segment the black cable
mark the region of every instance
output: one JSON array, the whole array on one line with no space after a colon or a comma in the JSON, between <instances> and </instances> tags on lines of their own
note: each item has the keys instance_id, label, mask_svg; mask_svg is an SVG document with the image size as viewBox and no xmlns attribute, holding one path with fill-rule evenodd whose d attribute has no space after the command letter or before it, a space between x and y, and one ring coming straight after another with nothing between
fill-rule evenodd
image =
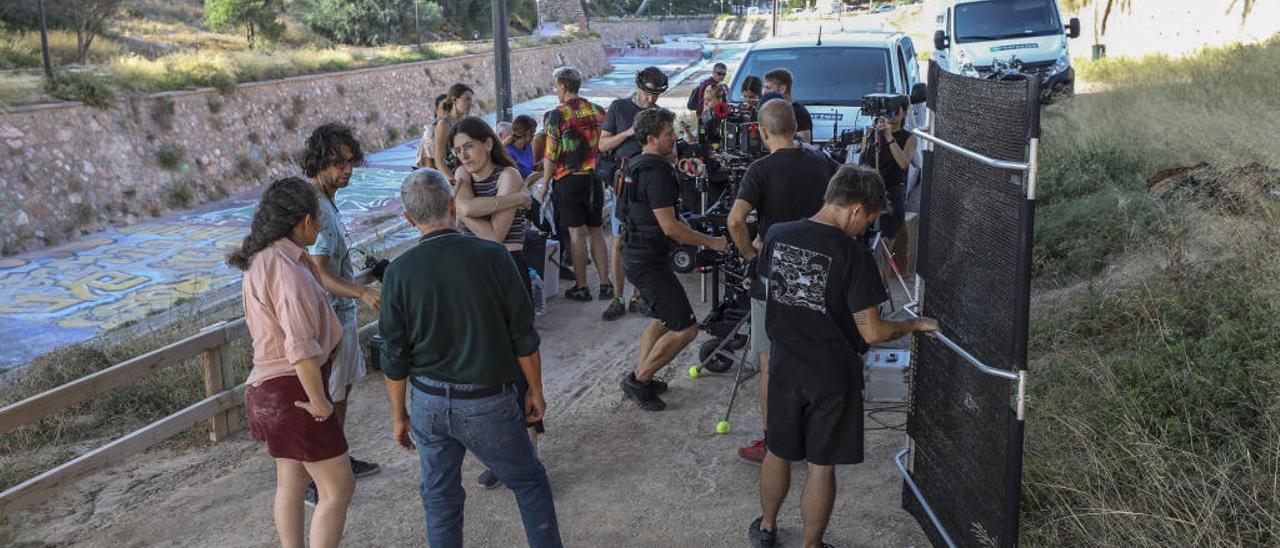
<instances>
[{"instance_id":1,"label":"black cable","mask_svg":"<svg viewBox=\"0 0 1280 548\"><path fill-rule=\"evenodd\" d=\"M876 417L877 414L886 413L907 413L907 406L904 402L903 404L895 404L880 408L870 410L866 414L866 418L878 425L870 427L864 426L864 431L872 431L889 430L905 432L907 422L904 418L901 423L893 424L888 424Z\"/></svg>"}]
</instances>

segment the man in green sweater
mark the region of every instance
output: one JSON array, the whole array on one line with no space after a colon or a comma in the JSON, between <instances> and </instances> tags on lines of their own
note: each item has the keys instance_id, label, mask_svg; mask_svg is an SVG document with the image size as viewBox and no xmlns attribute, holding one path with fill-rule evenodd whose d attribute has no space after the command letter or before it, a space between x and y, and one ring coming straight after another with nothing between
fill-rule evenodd
<instances>
[{"instance_id":1,"label":"man in green sweater","mask_svg":"<svg viewBox=\"0 0 1280 548\"><path fill-rule=\"evenodd\" d=\"M400 188L406 217L423 235L418 244L398 257L384 272L379 327L384 343L381 361L390 400L394 439L405 450L417 449L421 462L421 493L426 519L427 543L433 548L462 546L463 504L465 497L459 473L465 452L469 449L516 497L529 545L534 548L562 546L548 477L526 433L525 420L541 420L545 409L540 372L539 337L533 326L533 310L513 260L503 245L459 233L455 228L455 206L449 182L436 170L422 169L408 176ZM518 401L516 382L522 376L529 386L524 401ZM406 388L413 385L411 402L406 407Z\"/></svg>"}]
</instances>

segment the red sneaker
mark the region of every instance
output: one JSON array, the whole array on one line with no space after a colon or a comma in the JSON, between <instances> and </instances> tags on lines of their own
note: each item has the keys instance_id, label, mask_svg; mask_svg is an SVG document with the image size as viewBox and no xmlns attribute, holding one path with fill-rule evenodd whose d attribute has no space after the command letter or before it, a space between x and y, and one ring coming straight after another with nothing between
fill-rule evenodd
<instances>
[{"instance_id":1,"label":"red sneaker","mask_svg":"<svg viewBox=\"0 0 1280 548\"><path fill-rule=\"evenodd\" d=\"M746 446L742 447L738 450L738 457L744 462L756 465L761 465L765 457L766 451L764 443L764 439L759 439Z\"/></svg>"}]
</instances>

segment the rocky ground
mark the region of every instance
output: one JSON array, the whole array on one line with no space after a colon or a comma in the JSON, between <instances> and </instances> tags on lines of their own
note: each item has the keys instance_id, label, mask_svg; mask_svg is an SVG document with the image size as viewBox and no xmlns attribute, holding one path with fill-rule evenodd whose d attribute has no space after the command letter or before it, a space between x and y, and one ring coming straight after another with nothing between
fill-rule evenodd
<instances>
[{"instance_id":1,"label":"rocky ground","mask_svg":"<svg viewBox=\"0 0 1280 548\"><path fill-rule=\"evenodd\" d=\"M542 439L540 451L553 485L566 546L746 546L746 525L759 514L757 467L738 461L735 450L761 434L755 379L743 383L732 417L733 432L719 437L711 432L725 409L733 381L731 374L692 379L684 373L696 360L692 346L661 374L672 383L666 412L642 412L619 394L618 381L632 366L645 320L632 314L610 324L598 320L604 302L578 303L555 299L537 325L542 335L548 433ZM228 442L184 450L157 450L137 456L68 487L51 501L10 516L4 526L16 546L182 546L187 547L270 546L276 543L271 511L275 470L263 447L243 432ZM417 456L392 444L386 394L378 377L363 381L354 393L347 432L355 456L382 464L383 473L360 480L349 514L345 546L421 546L425 543ZM839 468L839 493L826 540L839 547L922 546L927 543L913 519L900 508L901 480L891 458L904 443L903 432L877 429L866 435L866 463ZM471 483L483 468L469 456L463 468L468 493L465 537L472 546L521 546L525 541L513 495L505 489L486 491ZM781 517L781 540L790 547L801 544L800 490L805 469L794 467L793 488ZM698 302L697 278L690 275L685 284L700 314L707 309ZM892 425L906 419L903 413L878 413L877 418Z\"/></svg>"}]
</instances>

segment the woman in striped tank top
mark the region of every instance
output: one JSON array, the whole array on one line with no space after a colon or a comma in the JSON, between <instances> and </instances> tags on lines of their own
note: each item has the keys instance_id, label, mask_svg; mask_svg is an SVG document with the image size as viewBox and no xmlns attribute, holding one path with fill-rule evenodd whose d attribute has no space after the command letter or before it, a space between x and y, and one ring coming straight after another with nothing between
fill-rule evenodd
<instances>
[{"instance_id":1,"label":"woman in striped tank top","mask_svg":"<svg viewBox=\"0 0 1280 548\"><path fill-rule=\"evenodd\" d=\"M524 210L528 205L528 196L517 168L488 124L478 117L466 117L454 124L450 132L448 141L461 164L454 176L458 184L455 191L458 216L463 232L485 239L501 243L509 250L524 281L527 293L532 293L527 264L523 252L526 221Z\"/></svg>"}]
</instances>

